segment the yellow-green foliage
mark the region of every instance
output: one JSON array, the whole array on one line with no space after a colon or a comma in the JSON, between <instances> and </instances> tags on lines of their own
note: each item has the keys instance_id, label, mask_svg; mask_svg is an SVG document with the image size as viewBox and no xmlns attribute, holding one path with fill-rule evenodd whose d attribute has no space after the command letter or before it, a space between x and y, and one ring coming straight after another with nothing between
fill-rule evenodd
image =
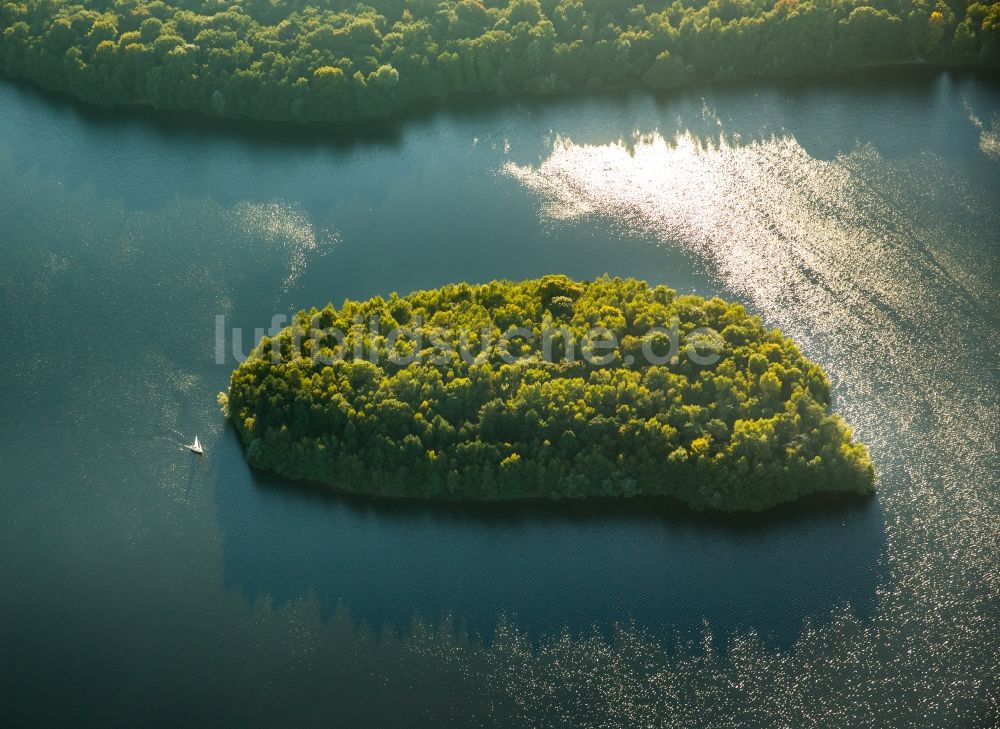
<instances>
[{"instance_id":1,"label":"yellow-green foliage","mask_svg":"<svg viewBox=\"0 0 1000 729\"><path fill-rule=\"evenodd\" d=\"M231 377L227 413L242 437L251 464L284 475L375 495L465 499L657 495L677 496L696 508L755 511L817 491L869 492L875 476L866 451L840 417L829 412L829 382L819 366L805 358L791 340L765 327L739 305L695 296L676 296L674 290L627 278L576 282L559 275L519 283L457 284L437 289L302 312L275 338L265 338ZM586 359L588 333L595 326L608 326L621 344L603 365ZM649 364L646 353L663 354L664 334L648 334L652 328L677 329L680 347L666 364ZM701 356L716 353L714 364L697 364L688 354L697 339ZM532 335L504 336L512 326L524 327ZM399 360L419 348L424 354L410 364ZM406 328L401 339L386 336L396 327ZM702 327L717 331L718 336L694 335Z\"/></svg>"},{"instance_id":2,"label":"yellow-green foliage","mask_svg":"<svg viewBox=\"0 0 1000 729\"><path fill-rule=\"evenodd\" d=\"M385 115L416 101L467 93L559 93L581 88L626 84L671 88L692 78L802 74L844 69L866 64L924 60L936 63L997 65L1000 58L1000 4L934 0L630 0L382 0L371 4L325 0L246 0L230 3L220 0L39 0L0 3L0 66L8 75L21 76L98 104L148 103L158 107L229 116L279 120L342 120Z\"/></svg>"}]
</instances>

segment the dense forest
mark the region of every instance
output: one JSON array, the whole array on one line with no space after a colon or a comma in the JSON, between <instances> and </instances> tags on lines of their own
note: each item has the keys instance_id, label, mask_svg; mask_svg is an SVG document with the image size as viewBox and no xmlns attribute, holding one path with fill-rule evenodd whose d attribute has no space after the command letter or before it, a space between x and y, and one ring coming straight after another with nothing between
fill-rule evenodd
<instances>
[{"instance_id":1,"label":"dense forest","mask_svg":"<svg viewBox=\"0 0 1000 729\"><path fill-rule=\"evenodd\" d=\"M558 275L519 283L457 284L437 289L302 312L274 338L265 337L231 376L230 389L219 398L241 437L251 465L286 476L380 496L458 499L571 498L589 496L671 495L698 509L759 510L817 491L870 492L875 474L864 445L853 442L851 430L830 408L830 384L823 371L777 330L769 330L737 304L676 293L667 287L607 277L583 284Z\"/></svg>"},{"instance_id":2,"label":"dense forest","mask_svg":"<svg viewBox=\"0 0 1000 729\"><path fill-rule=\"evenodd\" d=\"M577 89L641 84L652 87L673 87L691 79L762 75L795 75L848 69L862 65L920 61L936 64L1000 65L1000 4L950 0L591 0L380 0L371 4L341 0L11 0L0 5L0 64L7 75L27 78L95 104L138 104L224 116L274 120L343 120L386 115L413 102L461 94L560 93Z\"/></svg>"}]
</instances>

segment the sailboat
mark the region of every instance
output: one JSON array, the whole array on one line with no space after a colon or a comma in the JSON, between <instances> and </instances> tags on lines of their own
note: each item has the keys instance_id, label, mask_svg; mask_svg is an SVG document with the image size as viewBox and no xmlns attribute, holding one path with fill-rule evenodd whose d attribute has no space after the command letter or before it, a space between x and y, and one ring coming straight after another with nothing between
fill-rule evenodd
<instances>
[{"instance_id":1,"label":"sailboat","mask_svg":"<svg viewBox=\"0 0 1000 729\"><path fill-rule=\"evenodd\" d=\"M196 436L194 443L186 446L189 450L196 454L200 455L204 453L203 447L200 443L199 438Z\"/></svg>"}]
</instances>

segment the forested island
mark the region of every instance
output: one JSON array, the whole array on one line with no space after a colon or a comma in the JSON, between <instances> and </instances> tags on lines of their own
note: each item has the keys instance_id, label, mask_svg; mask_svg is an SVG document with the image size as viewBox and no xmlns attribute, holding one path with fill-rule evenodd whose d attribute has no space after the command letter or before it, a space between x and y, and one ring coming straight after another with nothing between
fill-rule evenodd
<instances>
[{"instance_id":1,"label":"forested island","mask_svg":"<svg viewBox=\"0 0 1000 729\"><path fill-rule=\"evenodd\" d=\"M815 492L869 493L875 474L867 453L840 416L830 412L830 382L819 366L805 358L792 341L733 303L684 294L636 280L605 277L580 283L559 275L533 280L456 285L300 312L289 327L262 341L232 375L229 390L219 398L243 442L250 465L289 477L370 495L458 500L654 496L675 496L696 509L760 510Z\"/></svg>"},{"instance_id":2,"label":"forested island","mask_svg":"<svg viewBox=\"0 0 1000 729\"><path fill-rule=\"evenodd\" d=\"M0 5L0 63L4 72L100 105L141 104L220 116L266 120L333 121L383 116L417 102L461 95L556 94L580 89L624 86L673 87L693 79L801 75L846 70L867 65L918 62L939 65L1000 66L1000 3L915 0L585 0L383 0L371 4L341 0L233 0L11 0Z\"/></svg>"}]
</instances>

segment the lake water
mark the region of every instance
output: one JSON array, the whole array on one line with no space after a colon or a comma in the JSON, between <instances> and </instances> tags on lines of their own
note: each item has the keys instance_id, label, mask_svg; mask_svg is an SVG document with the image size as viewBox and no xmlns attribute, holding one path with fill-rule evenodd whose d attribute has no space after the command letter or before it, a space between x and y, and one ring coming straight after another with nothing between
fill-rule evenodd
<instances>
[{"instance_id":1,"label":"lake water","mask_svg":"<svg viewBox=\"0 0 1000 729\"><path fill-rule=\"evenodd\" d=\"M1000 687L1000 457L997 444L1000 415L1000 86L988 78L950 74L907 74L816 83L699 87L660 97L634 95L477 107L342 130L239 128L190 119L94 111L8 83L0 85L0 300L5 321L0 430L0 669L5 726L392 726L783 725L988 726L996 717ZM740 300L797 339L834 377L836 404L870 448L880 476L877 497L845 503L804 505L753 518L705 517L662 502L470 507L378 503L321 493L250 472L214 401L234 366L234 326L245 351L254 330L303 307L469 280L534 277L552 271L586 279L606 272ZM224 316L226 362L216 364L217 316ZM180 448L197 433L208 450L200 461Z\"/></svg>"}]
</instances>

